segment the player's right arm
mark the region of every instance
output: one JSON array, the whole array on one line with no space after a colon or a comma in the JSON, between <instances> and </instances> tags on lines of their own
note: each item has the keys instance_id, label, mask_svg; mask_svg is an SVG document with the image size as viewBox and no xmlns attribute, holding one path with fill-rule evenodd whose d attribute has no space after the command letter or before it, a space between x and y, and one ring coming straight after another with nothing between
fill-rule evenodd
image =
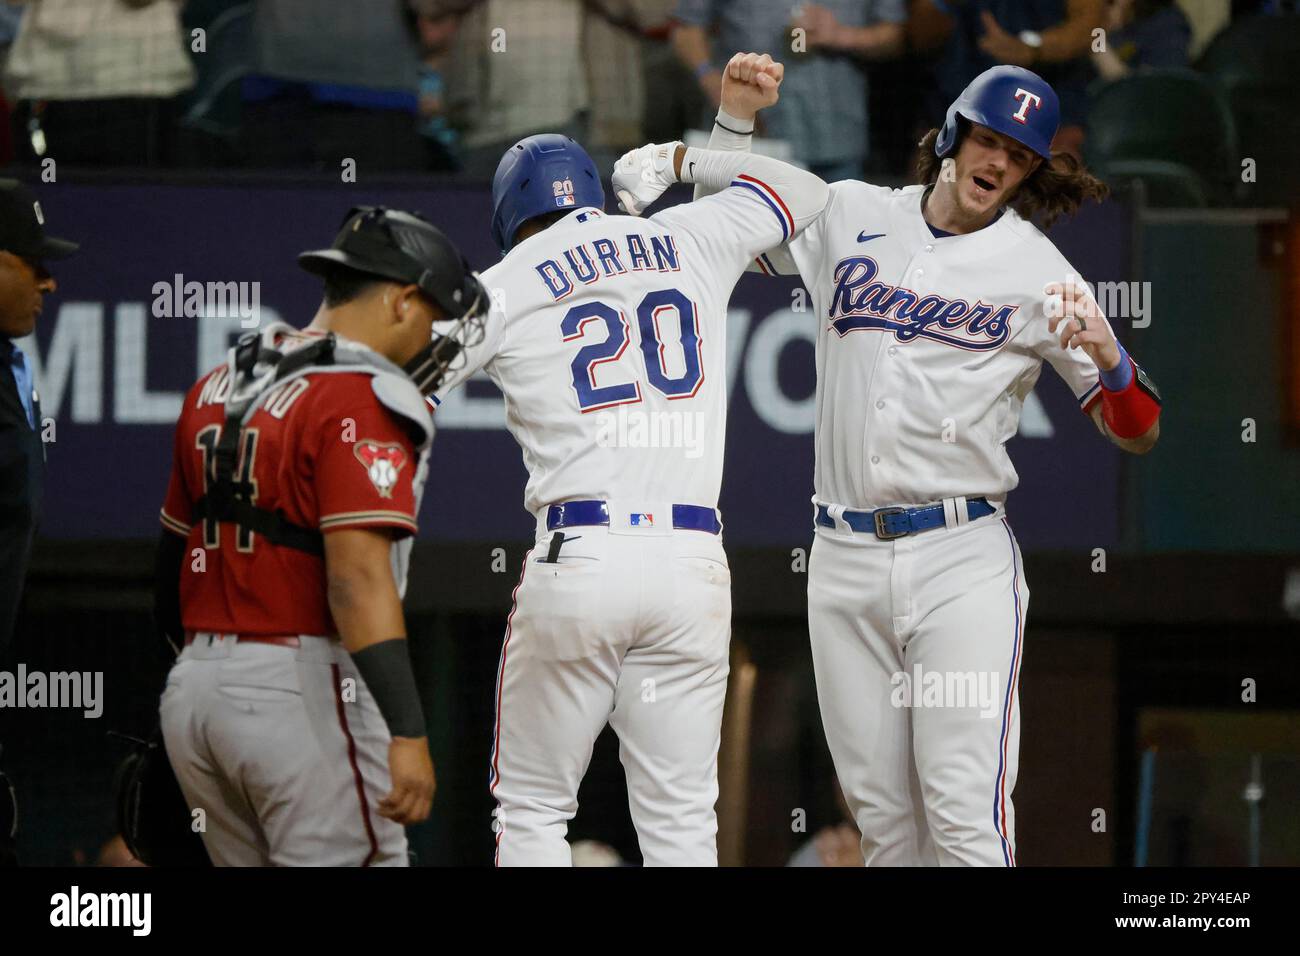
<instances>
[{"instance_id":1,"label":"player's right arm","mask_svg":"<svg viewBox=\"0 0 1300 956\"><path fill-rule=\"evenodd\" d=\"M775 103L785 68L766 54L736 53L723 70L721 103L708 144L708 149L723 152L750 153L757 112ZM787 240L765 250L760 250L748 267L748 271L769 275L799 275L799 270L791 254ZM702 184L697 184L693 198L700 201L714 191ZM805 236L819 228L820 217L803 230Z\"/></svg>"},{"instance_id":2,"label":"player's right arm","mask_svg":"<svg viewBox=\"0 0 1300 956\"><path fill-rule=\"evenodd\" d=\"M343 645L351 655L392 732L388 758L393 790L378 803L379 814L407 826L428 818L436 784L418 692L408 653L403 611L391 564L392 531L378 527L341 528L324 536L328 603Z\"/></svg>"},{"instance_id":3,"label":"player's right arm","mask_svg":"<svg viewBox=\"0 0 1300 956\"><path fill-rule=\"evenodd\" d=\"M393 789L378 804L379 814L406 825L428 817L436 787L419 693L411 663L400 596L393 569L391 546L396 538L417 532L414 477L419 467L419 454L403 421L378 402L368 376L324 376L332 390L317 401L312 479L320 529L323 535L327 601L335 627L390 731L389 764Z\"/></svg>"},{"instance_id":4,"label":"player's right arm","mask_svg":"<svg viewBox=\"0 0 1300 956\"><path fill-rule=\"evenodd\" d=\"M696 183L718 193L696 202L667 208L651 217L651 221L671 228L678 236L691 238L703 262L729 287L757 255L794 237L819 216L829 196L828 184L812 173L768 157L685 147L682 143L651 144L625 154L616 165L612 181L623 210L636 216L676 182Z\"/></svg>"},{"instance_id":5,"label":"player's right arm","mask_svg":"<svg viewBox=\"0 0 1300 956\"><path fill-rule=\"evenodd\" d=\"M179 655L185 639L180 601L180 583L192 518L194 496L189 489L186 467L191 445L187 411L193 404L198 384L186 396L174 434L173 463L166 494L160 513L162 527L155 555L153 617L159 650L169 646L172 660Z\"/></svg>"}]
</instances>

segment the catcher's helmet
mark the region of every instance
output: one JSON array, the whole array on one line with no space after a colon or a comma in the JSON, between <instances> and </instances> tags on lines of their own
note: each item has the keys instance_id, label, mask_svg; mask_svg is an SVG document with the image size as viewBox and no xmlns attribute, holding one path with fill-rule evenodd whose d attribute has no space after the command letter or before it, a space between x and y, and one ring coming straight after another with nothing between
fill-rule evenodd
<instances>
[{"instance_id":1,"label":"catcher's helmet","mask_svg":"<svg viewBox=\"0 0 1300 956\"><path fill-rule=\"evenodd\" d=\"M438 386L463 349L476 344L483 331L489 296L475 272L449 238L421 215L380 207L352 207L330 249L302 252L297 259L304 270L324 275L335 264L397 282L417 285L441 310L445 319L435 324L433 341L403 368L425 395Z\"/></svg>"},{"instance_id":2,"label":"catcher's helmet","mask_svg":"<svg viewBox=\"0 0 1300 956\"><path fill-rule=\"evenodd\" d=\"M1017 66L1003 65L988 69L973 80L948 108L945 121L935 142L935 154L942 159L957 149L959 117L1006 135L1026 146L1045 159L1051 159L1050 146L1059 126L1060 110L1057 95L1050 85L1035 73Z\"/></svg>"},{"instance_id":3,"label":"catcher's helmet","mask_svg":"<svg viewBox=\"0 0 1300 956\"><path fill-rule=\"evenodd\" d=\"M415 284L450 318L460 318L482 294L478 279L458 249L444 233L419 214L378 207L358 206L349 211L330 248L303 252L298 257L299 264L309 272L323 276L331 265L340 265L397 282Z\"/></svg>"},{"instance_id":4,"label":"catcher's helmet","mask_svg":"<svg viewBox=\"0 0 1300 956\"><path fill-rule=\"evenodd\" d=\"M521 140L509 149L502 158L495 173L492 188L494 210L491 232L494 240L504 255L514 244L516 230L527 220L550 212L587 207L604 208L604 192L599 173L587 152L570 137L559 134L538 134Z\"/></svg>"}]
</instances>

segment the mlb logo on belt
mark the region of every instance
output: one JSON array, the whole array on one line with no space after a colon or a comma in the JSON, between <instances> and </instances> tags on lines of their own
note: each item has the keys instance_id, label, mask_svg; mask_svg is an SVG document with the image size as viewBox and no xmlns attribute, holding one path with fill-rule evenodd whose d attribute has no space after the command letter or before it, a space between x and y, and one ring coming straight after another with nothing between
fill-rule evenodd
<instances>
[{"instance_id":1,"label":"mlb logo on belt","mask_svg":"<svg viewBox=\"0 0 1300 956\"><path fill-rule=\"evenodd\" d=\"M630 515L630 525L633 527L654 527L654 522L653 515L644 513L634 513Z\"/></svg>"}]
</instances>

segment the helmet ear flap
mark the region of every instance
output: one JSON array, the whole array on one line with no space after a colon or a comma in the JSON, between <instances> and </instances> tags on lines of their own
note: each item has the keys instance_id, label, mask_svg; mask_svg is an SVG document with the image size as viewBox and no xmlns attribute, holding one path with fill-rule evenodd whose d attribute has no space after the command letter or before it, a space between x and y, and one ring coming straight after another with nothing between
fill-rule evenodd
<instances>
[{"instance_id":1,"label":"helmet ear flap","mask_svg":"<svg viewBox=\"0 0 1300 956\"><path fill-rule=\"evenodd\" d=\"M935 154L941 159L955 156L965 135L968 131L970 123L964 116L954 110L945 122L935 143Z\"/></svg>"},{"instance_id":2,"label":"helmet ear flap","mask_svg":"<svg viewBox=\"0 0 1300 956\"><path fill-rule=\"evenodd\" d=\"M934 151L936 156L941 159L946 157L952 151L954 143L952 142L955 137L955 129L952 120L945 120L945 122L939 131L934 144Z\"/></svg>"}]
</instances>

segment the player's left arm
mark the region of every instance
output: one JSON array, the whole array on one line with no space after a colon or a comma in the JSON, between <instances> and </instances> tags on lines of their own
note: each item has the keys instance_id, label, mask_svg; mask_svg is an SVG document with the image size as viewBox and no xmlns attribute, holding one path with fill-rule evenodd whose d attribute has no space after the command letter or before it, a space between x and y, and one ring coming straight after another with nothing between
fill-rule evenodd
<instances>
[{"instance_id":1,"label":"player's left arm","mask_svg":"<svg viewBox=\"0 0 1300 956\"><path fill-rule=\"evenodd\" d=\"M1149 428L1142 435L1135 439L1124 438L1115 434L1106 423L1103 410L1104 399L1089 406L1088 414L1101 433L1119 448L1127 452L1140 455L1149 452L1155 445L1159 436L1159 422L1158 415Z\"/></svg>"},{"instance_id":2,"label":"player's left arm","mask_svg":"<svg viewBox=\"0 0 1300 956\"><path fill-rule=\"evenodd\" d=\"M1099 374L1099 396L1090 401L1085 409L1103 435L1124 451L1135 454L1144 454L1152 449L1158 440L1161 398L1154 385L1118 341L1096 302L1088 291L1072 282L1048 284L1045 291L1055 304L1048 321L1048 331L1057 336L1061 351L1082 350L1095 365Z\"/></svg>"}]
</instances>

